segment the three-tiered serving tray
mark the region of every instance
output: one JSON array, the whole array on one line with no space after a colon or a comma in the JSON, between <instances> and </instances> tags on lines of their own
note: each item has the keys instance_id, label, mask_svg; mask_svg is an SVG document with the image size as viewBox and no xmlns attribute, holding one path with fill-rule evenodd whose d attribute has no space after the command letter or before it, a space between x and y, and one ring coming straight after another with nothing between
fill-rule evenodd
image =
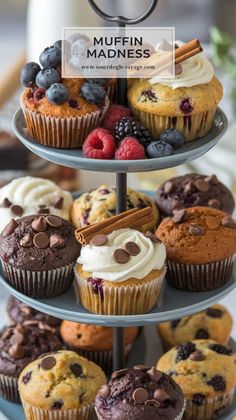
<instances>
[{"instance_id":1,"label":"three-tiered serving tray","mask_svg":"<svg viewBox=\"0 0 236 420\"><path fill-rule=\"evenodd\" d=\"M175 289L166 282L163 289L161 298L151 312L146 314L125 316L115 316L97 315L87 312L77 300L73 288L63 295L49 299L33 299L18 292L8 284L3 275L0 275L0 282L10 293L23 302L40 311L62 319L84 323L108 326L113 327L113 370L118 370L124 366L123 328L129 326L148 326L145 333L139 337L135 347L135 362L152 364L156 362L158 349L156 348L152 338L152 329L151 325L179 318L202 310L219 301L225 296L232 291L236 284L236 266L233 275L226 285L218 289L205 292L188 292ZM18 109L13 118L13 129L16 135L26 147L39 156L60 165L92 171L112 172L116 174L117 204L117 213L125 211L126 203L127 173L158 170L176 166L198 158L216 145L223 136L227 128L227 119L223 111L218 107L212 129L205 137L188 143L172 156L152 159L129 161L84 159L80 149L58 149L42 146L28 135L23 112ZM94 0L88 0L89 4L98 15L107 21L115 23L121 27L142 22L152 13L157 5L158 0L152 0L149 8L141 17L130 19L120 16L110 16L105 13L95 4ZM6 419L15 420L24 420L24 415L20 406L7 402L0 398L0 409L6 415ZM118 79L117 102L126 106L127 79ZM231 420L236 410L236 396L234 402L225 415L218 419ZM153 356L145 358L144 349L151 344L155 347L149 352ZM131 356L130 365L134 361ZM4 420L0 413L0 420Z\"/></svg>"}]
</instances>

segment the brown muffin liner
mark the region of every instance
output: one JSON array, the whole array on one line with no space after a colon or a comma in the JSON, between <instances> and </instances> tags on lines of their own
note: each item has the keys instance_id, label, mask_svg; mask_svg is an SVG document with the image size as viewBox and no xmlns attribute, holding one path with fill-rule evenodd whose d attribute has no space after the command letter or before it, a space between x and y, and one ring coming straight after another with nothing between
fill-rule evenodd
<instances>
[{"instance_id":1,"label":"brown muffin liner","mask_svg":"<svg viewBox=\"0 0 236 420\"><path fill-rule=\"evenodd\" d=\"M25 295L29 296L33 298L49 298L65 293L70 287L73 281L74 275L73 266L74 268L74 262L59 268L46 271L33 271L27 270L17 269L3 261L1 261L3 270L7 281L12 287Z\"/></svg>"},{"instance_id":2,"label":"brown muffin liner","mask_svg":"<svg viewBox=\"0 0 236 420\"><path fill-rule=\"evenodd\" d=\"M28 403L26 403L22 398L22 403L25 415L27 420L84 420L89 420L94 412L94 405L92 404L76 409L42 409L35 407Z\"/></svg>"},{"instance_id":3,"label":"brown muffin liner","mask_svg":"<svg viewBox=\"0 0 236 420\"><path fill-rule=\"evenodd\" d=\"M166 277L170 284L175 287L179 289L191 291L204 291L216 289L223 286L229 279L232 273L233 267L233 257L229 257L228 259L222 260L217 262L205 264L182 264L168 260L167 261L167 273Z\"/></svg>"},{"instance_id":4,"label":"brown muffin liner","mask_svg":"<svg viewBox=\"0 0 236 420\"><path fill-rule=\"evenodd\" d=\"M21 105L25 118L27 129L31 137L39 143L46 146L57 148L81 148L86 138L91 131L97 127L98 127L107 110L109 103L108 97L106 100L105 106L100 110L77 117L63 118L43 115L38 112L29 110L21 100Z\"/></svg>"},{"instance_id":5,"label":"brown muffin liner","mask_svg":"<svg viewBox=\"0 0 236 420\"><path fill-rule=\"evenodd\" d=\"M0 374L0 396L9 401L15 403L19 403L20 405L20 398L18 390L18 378L12 377L2 374Z\"/></svg>"},{"instance_id":6,"label":"brown muffin liner","mask_svg":"<svg viewBox=\"0 0 236 420\"><path fill-rule=\"evenodd\" d=\"M223 414L229 407L233 401L234 395L235 390L234 390L221 396L218 396L214 398L207 398L204 403L200 405L196 405L193 401L189 400L186 401L186 405L185 412L183 418L187 420L209 420L217 418Z\"/></svg>"},{"instance_id":7,"label":"brown muffin liner","mask_svg":"<svg viewBox=\"0 0 236 420\"><path fill-rule=\"evenodd\" d=\"M157 115L138 110L133 107L132 106L132 110L137 119L145 126L150 130L153 137L158 138L161 132L167 129L174 128L180 130L184 134L186 141L191 141L204 136L209 132L213 124L214 119L217 106L205 112L189 115L185 115L177 117Z\"/></svg>"},{"instance_id":8,"label":"brown muffin liner","mask_svg":"<svg viewBox=\"0 0 236 420\"><path fill-rule=\"evenodd\" d=\"M123 287L125 286L115 287L103 286L103 295L94 293L93 289L89 283L80 277L76 271L75 272L77 281L75 284L75 290L83 306L90 312L95 314L112 315L132 315L145 313L150 311L155 305L160 294L166 271L166 268L163 268L162 274L157 278L147 283L131 286Z\"/></svg>"}]
</instances>

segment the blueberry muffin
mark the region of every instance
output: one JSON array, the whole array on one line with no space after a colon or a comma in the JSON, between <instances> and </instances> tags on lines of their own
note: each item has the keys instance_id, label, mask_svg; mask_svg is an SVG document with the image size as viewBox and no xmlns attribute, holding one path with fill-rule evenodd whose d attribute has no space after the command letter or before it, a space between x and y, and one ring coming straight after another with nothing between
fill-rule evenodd
<instances>
[{"instance_id":1,"label":"blueberry muffin","mask_svg":"<svg viewBox=\"0 0 236 420\"><path fill-rule=\"evenodd\" d=\"M185 403L183 394L179 386L173 381L171 377L162 372L150 367L142 365L138 365L128 369L123 369L112 374L111 379L107 385L102 386L96 398L95 405L97 414L99 420L111 420L115 419L130 420L156 420L160 419L167 420L180 420L183 415Z\"/></svg>"},{"instance_id":2,"label":"blueberry muffin","mask_svg":"<svg viewBox=\"0 0 236 420\"><path fill-rule=\"evenodd\" d=\"M111 373L113 357L113 329L109 327L84 324L67 321L63 321L60 328L60 334L66 347L71 350L75 351L79 354L100 365L105 372ZM130 327L124 329L124 347L126 356L127 356L139 331L139 327Z\"/></svg>"},{"instance_id":3,"label":"blueberry muffin","mask_svg":"<svg viewBox=\"0 0 236 420\"><path fill-rule=\"evenodd\" d=\"M155 76L150 79L136 79L130 86L128 90L128 99L134 115L149 129L154 137L158 138L161 132L167 129L174 128L180 130L184 135L187 142L206 135L212 127L217 106L223 95L223 89L219 80L214 75L213 65L205 58L203 54L199 54L184 61L180 66L180 72L174 78L159 76Z\"/></svg>"},{"instance_id":4,"label":"blueberry muffin","mask_svg":"<svg viewBox=\"0 0 236 420\"><path fill-rule=\"evenodd\" d=\"M210 207L193 207L176 211L173 217L168 217L164 219L159 226L156 233L158 238L164 243L167 249L167 278L172 286L182 289L192 291L201 291L215 289L224 285L229 279L232 272L233 264L233 257L236 251L236 222L226 213Z\"/></svg>"},{"instance_id":5,"label":"blueberry muffin","mask_svg":"<svg viewBox=\"0 0 236 420\"><path fill-rule=\"evenodd\" d=\"M231 192L225 185L221 183L215 175L207 176L194 173L184 175L172 178L164 182L157 191L155 200L163 216L171 216L175 210L197 206L205 206L219 209L227 213L232 214L234 210L235 204L234 198Z\"/></svg>"},{"instance_id":6,"label":"blueberry muffin","mask_svg":"<svg viewBox=\"0 0 236 420\"><path fill-rule=\"evenodd\" d=\"M53 182L47 179L28 176L15 179L0 189L0 232L9 223L12 217L17 218L34 214L50 214L62 217L68 221L70 218L70 212L73 200L70 192L63 190Z\"/></svg>"},{"instance_id":7,"label":"blueberry muffin","mask_svg":"<svg viewBox=\"0 0 236 420\"><path fill-rule=\"evenodd\" d=\"M80 251L80 246L75 238L73 225L67 221L57 216L51 215L39 215L35 216L26 216L16 220L13 218L5 228L0 236L0 256L3 270L8 282L16 289L22 293L32 297L52 297L65 292L70 287L73 280L73 268Z\"/></svg>"},{"instance_id":8,"label":"blueberry muffin","mask_svg":"<svg viewBox=\"0 0 236 420\"><path fill-rule=\"evenodd\" d=\"M8 300L7 307L7 311L10 321L16 323L21 324L25 321L34 320L42 322L58 330L60 325L62 321L59 319L44 313L40 312L20 301L11 295Z\"/></svg>"},{"instance_id":9,"label":"blueberry muffin","mask_svg":"<svg viewBox=\"0 0 236 420\"><path fill-rule=\"evenodd\" d=\"M225 345L227 345L233 325L233 319L230 313L223 305L216 304L207 309L198 313L168 322L157 325L157 330L165 349L169 349L184 342L190 341L196 339L211 339Z\"/></svg>"},{"instance_id":10,"label":"blueberry muffin","mask_svg":"<svg viewBox=\"0 0 236 420\"><path fill-rule=\"evenodd\" d=\"M71 219L74 225L78 228L90 225L108 218L112 216L116 213L116 192L115 188L111 188L106 185L102 185L96 189L82 195L73 202L71 213ZM134 208L143 208L149 206L151 206L153 210L154 218L152 222L143 226L143 231L155 229L159 220L159 216L157 208L152 199L145 194L128 188L126 202L127 206L127 210Z\"/></svg>"},{"instance_id":11,"label":"blueberry muffin","mask_svg":"<svg viewBox=\"0 0 236 420\"><path fill-rule=\"evenodd\" d=\"M20 395L27 420L38 420L51 419L55 420L82 419L89 419L93 411L93 404L97 393L101 386L106 383L106 378L101 368L94 363L80 356L76 353L71 351L59 351L46 354L28 365L21 373L18 383Z\"/></svg>"},{"instance_id":12,"label":"blueberry muffin","mask_svg":"<svg viewBox=\"0 0 236 420\"><path fill-rule=\"evenodd\" d=\"M21 324L14 324L8 327L3 328L0 334L0 395L7 400L14 402L20 402L19 397L17 383L18 378L22 369L32 361L38 358L41 354L61 349L63 344L55 334L55 329L41 322L35 321L26 321Z\"/></svg>"},{"instance_id":13,"label":"blueberry muffin","mask_svg":"<svg viewBox=\"0 0 236 420\"><path fill-rule=\"evenodd\" d=\"M198 420L209 420L223 414L227 409L233 400L236 384L236 355L227 347L212 340L196 340L194 341L185 343L173 348L162 356L157 363L157 368L170 375L181 388L184 394L186 401L186 408L184 418Z\"/></svg>"}]
</instances>

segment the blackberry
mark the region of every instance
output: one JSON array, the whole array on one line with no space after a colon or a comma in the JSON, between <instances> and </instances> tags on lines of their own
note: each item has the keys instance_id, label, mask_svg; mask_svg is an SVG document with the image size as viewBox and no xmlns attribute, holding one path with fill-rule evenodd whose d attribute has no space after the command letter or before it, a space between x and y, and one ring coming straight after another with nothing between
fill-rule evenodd
<instances>
[{"instance_id":1,"label":"blackberry","mask_svg":"<svg viewBox=\"0 0 236 420\"><path fill-rule=\"evenodd\" d=\"M205 395L198 393L199 394L194 394L192 399L193 403L197 405L198 406L202 405L206 397L205 396Z\"/></svg>"},{"instance_id":2,"label":"blackberry","mask_svg":"<svg viewBox=\"0 0 236 420\"><path fill-rule=\"evenodd\" d=\"M180 361L188 359L188 358L192 352L193 353L196 349L196 347L194 343L190 342L187 342L177 347L178 350L176 358L176 363L180 362Z\"/></svg>"},{"instance_id":3,"label":"blackberry","mask_svg":"<svg viewBox=\"0 0 236 420\"><path fill-rule=\"evenodd\" d=\"M208 308L206 311L207 316L214 318L221 318L223 314L222 310L217 308Z\"/></svg>"},{"instance_id":4,"label":"blackberry","mask_svg":"<svg viewBox=\"0 0 236 420\"><path fill-rule=\"evenodd\" d=\"M114 132L117 145L118 147L120 143L125 137L133 137L137 139L142 146L146 147L152 140L151 134L150 134L149 130L145 127L138 121L131 117L123 117L116 123Z\"/></svg>"},{"instance_id":5,"label":"blackberry","mask_svg":"<svg viewBox=\"0 0 236 420\"><path fill-rule=\"evenodd\" d=\"M174 329L176 328L181 321L181 319L177 319L172 321L171 322L171 328Z\"/></svg>"},{"instance_id":6,"label":"blackberry","mask_svg":"<svg viewBox=\"0 0 236 420\"><path fill-rule=\"evenodd\" d=\"M210 349L214 351L219 354L226 355L230 356L232 354L232 350L223 345L219 344L210 344L209 346L209 350Z\"/></svg>"},{"instance_id":7,"label":"blackberry","mask_svg":"<svg viewBox=\"0 0 236 420\"><path fill-rule=\"evenodd\" d=\"M204 329L200 329L196 332L195 339L205 339L209 338L209 333Z\"/></svg>"},{"instance_id":8,"label":"blackberry","mask_svg":"<svg viewBox=\"0 0 236 420\"><path fill-rule=\"evenodd\" d=\"M214 375L207 383L207 384L213 387L215 391L225 391L226 387L226 383L224 378L223 377L219 375Z\"/></svg>"}]
</instances>

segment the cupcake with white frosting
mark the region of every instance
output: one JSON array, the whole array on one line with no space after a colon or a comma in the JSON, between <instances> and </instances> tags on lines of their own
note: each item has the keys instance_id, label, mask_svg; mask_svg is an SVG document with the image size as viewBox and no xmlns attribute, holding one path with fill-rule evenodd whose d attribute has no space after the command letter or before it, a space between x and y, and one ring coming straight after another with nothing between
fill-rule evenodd
<instances>
[{"instance_id":1,"label":"cupcake with white frosting","mask_svg":"<svg viewBox=\"0 0 236 420\"><path fill-rule=\"evenodd\" d=\"M107 235L97 235L92 238L90 244L83 246L75 268L76 280L75 288L78 293L82 305L89 311L96 314L115 315L128 315L145 313L151 310L157 302L162 285L166 270L165 264L166 254L165 246L150 233L145 234L133 229L123 228L114 231Z\"/></svg>"},{"instance_id":2,"label":"cupcake with white frosting","mask_svg":"<svg viewBox=\"0 0 236 420\"><path fill-rule=\"evenodd\" d=\"M185 136L186 142L204 136L211 129L214 119L217 106L221 99L223 94L223 89L221 83L214 75L214 71L212 63L201 53L186 60L179 65L175 77L171 77L155 76L150 79L136 79L129 88L128 93L128 99L134 114L151 132L154 137L158 137L163 130L172 128L180 130ZM182 43L178 42L179 47Z\"/></svg>"}]
</instances>

